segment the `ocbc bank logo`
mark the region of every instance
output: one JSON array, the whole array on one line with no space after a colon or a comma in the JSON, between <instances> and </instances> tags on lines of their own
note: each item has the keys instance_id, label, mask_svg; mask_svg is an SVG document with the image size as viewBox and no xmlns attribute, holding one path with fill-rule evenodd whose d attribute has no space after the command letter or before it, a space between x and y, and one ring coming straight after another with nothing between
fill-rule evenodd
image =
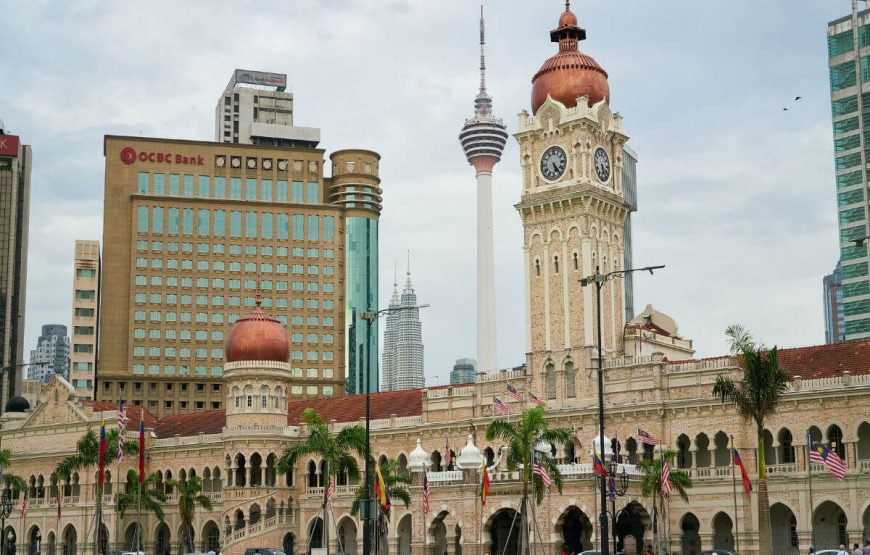
<instances>
[{"instance_id":1,"label":"ocbc bank logo","mask_svg":"<svg viewBox=\"0 0 870 555\"><path fill-rule=\"evenodd\" d=\"M131 165L136 161L156 163L162 163L182 165L189 165L204 166L204 158L200 155L190 155L174 154L170 152L136 152L134 148L128 146L121 149L119 155L122 162L127 165Z\"/></svg>"},{"instance_id":2,"label":"ocbc bank logo","mask_svg":"<svg viewBox=\"0 0 870 555\"><path fill-rule=\"evenodd\" d=\"M120 158L123 163L127 165L133 164L136 159L136 154L135 150L131 147L124 147L120 152Z\"/></svg>"}]
</instances>

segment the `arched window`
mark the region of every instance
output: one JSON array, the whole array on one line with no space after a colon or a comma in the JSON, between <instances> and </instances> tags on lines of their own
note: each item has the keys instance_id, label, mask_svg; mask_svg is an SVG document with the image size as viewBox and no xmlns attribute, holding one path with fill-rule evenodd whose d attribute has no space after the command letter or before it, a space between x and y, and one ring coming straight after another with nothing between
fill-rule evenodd
<instances>
[{"instance_id":1,"label":"arched window","mask_svg":"<svg viewBox=\"0 0 870 555\"><path fill-rule=\"evenodd\" d=\"M540 277L539 276L541 275L540 270L540 261L539 259L535 259L535 262L536 276Z\"/></svg>"},{"instance_id":2,"label":"arched window","mask_svg":"<svg viewBox=\"0 0 870 555\"><path fill-rule=\"evenodd\" d=\"M692 463L692 459L690 449L690 440L685 434L678 436L677 443L677 467L681 469L690 468Z\"/></svg>"},{"instance_id":3,"label":"arched window","mask_svg":"<svg viewBox=\"0 0 870 555\"><path fill-rule=\"evenodd\" d=\"M830 449L836 453L841 459L845 459L845 446L843 443L843 433L839 426L833 424L828 430L828 439L830 443Z\"/></svg>"},{"instance_id":4,"label":"arched window","mask_svg":"<svg viewBox=\"0 0 870 555\"><path fill-rule=\"evenodd\" d=\"M566 381L566 395L569 399L575 397L575 372L573 363L569 361L565 363Z\"/></svg>"},{"instance_id":5,"label":"arched window","mask_svg":"<svg viewBox=\"0 0 870 555\"><path fill-rule=\"evenodd\" d=\"M625 447L628 454L628 462L631 464L636 464L638 460L637 455L637 443L635 439L630 436L626 441Z\"/></svg>"},{"instance_id":6,"label":"arched window","mask_svg":"<svg viewBox=\"0 0 870 555\"><path fill-rule=\"evenodd\" d=\"M237 386L233 388L233 395L235 402L235 408L241 408L241 397L240 390L238 386Z\"/></svg>"},{"instance_id":7,"label":"arched window","mask_svg":"<svg viewBox=\"0 0 870 555\"><path fill-rule=\"evenodd\" d=\"M556 376L554 367L552 363L546 366L547 398L551 400L556 398Z\"/></svg>"},{"instance_id":8,"label":"arched window","mask_svg":"<svg viewBox=\"0 0 870 555\"><path fill-rule=\"evenodd\" d=\"M795 451L793 444L793 438L791 432L787 429L783 429L779 435L779 440L781 452L780 459L780 463L787 464L796 462Z\"/></svg>"},{"instance_id":9,"label":"arched window","mask_svg":"<svg viewBox=\"0 0 870 555\"><path fill-rule=\"evenodd\" d=\"M246 407L251 408L253 407L253 387L249 385L245 387L246 405Z\"/></svg>"},{"instance_id":10,"label":"arched window","mask_svg":"<svg viewBox=\"0 0 870 555\"><path fill-rule=\"evenodd\" d=\"M268 408L268 400L269 390L268 386L263 385L265 386L261 386L260 393L260 408Z\"/></svg>"},{"instance_id":11,"label":"arched window","mask_svg":"<svg viewBox=\"0 0 870 555\"><path fill-rule=\"evenodd\" d=\"M274 392L274 408L276 409L280 409L281 407L281 388L279 387L275 387Z\"/></svg>"},{"instance_id":12,"label":"arched window","mask_svg":"<svg viewBox=\"0 0 870 555\"><path fill-rule=\"evenodd\" d=\"M554 270L557 275L559 272L559 259L558 255L555 255L554 258Z\"/></svg>"},{"instance_id":13,"label":"arched window","mask_svg":"<svg viewBox=\"0 0 870 555\"><path fill-rule=\"evenodd\" d=\"M574 251L573 256L573 262L574 270L579 270L579 266L578 253Z\"/></svg>"}]
</instances>

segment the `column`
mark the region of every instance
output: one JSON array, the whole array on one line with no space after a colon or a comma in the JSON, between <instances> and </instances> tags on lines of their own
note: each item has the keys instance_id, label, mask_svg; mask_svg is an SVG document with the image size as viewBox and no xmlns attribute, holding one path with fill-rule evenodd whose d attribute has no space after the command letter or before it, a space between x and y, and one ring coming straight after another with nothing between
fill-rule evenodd
<instances>
[{"instance_id":1,"label":"column","mask_svg":"<svg viewBox=\"0 0 870 555\"><path fill-rule=\"evenodd\" d=\"M248 466L246 466L244 470L245 474L245 486L250 487L251 481L251 468L249 464Z\"/></svg>"}]
</instances>

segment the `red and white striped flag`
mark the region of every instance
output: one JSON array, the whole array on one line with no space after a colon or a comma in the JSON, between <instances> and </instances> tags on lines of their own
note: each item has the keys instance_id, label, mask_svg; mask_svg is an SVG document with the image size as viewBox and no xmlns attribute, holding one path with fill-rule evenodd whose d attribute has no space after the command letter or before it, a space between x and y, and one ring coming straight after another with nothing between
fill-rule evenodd
<instances>
[{"instance_id":1,"label":"red and white striped flag","mask_svg":"<svg viewBox=\"0 0 870 555\"><path fill-rule=\"evenodd\" d=\"M533 454L532 472L541 476L544 483L548 487L552 485L553 481L546 470L537 460L536 456Z\"/></svg>"},{"instance_id":2,"label":"red and white striped flag","mask_svg":"<svg viewBox=\"0 0 870 555\"><path fill-rule=\"evenodd\" d=\"M452 460L452 455L449 442L449 437L445 436L445 449L444 464L445 468L451 464Z\"/></svg>"},{"instance_id":3,"label":"red and white striped flag","mask_svg":"<svg viewBox=\"0 0 870 555\"><path fill-rule=\"evenodd\" d=\"M424 517L428 515L430 508L429 502L430 490L430 484L427 477L427 473L424 469L423 482L423 503Z\"/></svg>"},{"instance_id":4,"label":"red and white striped flag","mask_svg":"<svg viewBox=\"0 0 870 555\"><path fill-rule=\"evenodd\" d=\"M518 401L522 401L522 397L518 390L516 388L509 384L508 383L506 387L507 391L507 394L513 398Z\"/></svg>"},{"instance_id":5,"label":"red and white striped flag","mask_svg":"<svg viewBox=\"0 0 870 555\"><path fill-rule=\"evenodd\" d=\"M642 443L650 445L657 445L661 442L659 440L647 432L637 427L637 434L638 438Z\"/></svg>"},{"instance_id":6,"label":"red and white striped flag","mask_svg":"<svg viewBox=\"0 0 870 555\"><path fill-rule=\"evenodd\" d=\"M494 407L500 410L505 413L509 413L509 406L504 401L497 397L493 395L493 403Z\"/></svg>"},{"instance_id":7,"label":"red and white striped flag","mask_svg":"<svg viewBox=\"0 0 870 555\"><path fill-rule=\"evenodd\" d=\"M809 457L811 461L824 464L838 479L844 479L847 468L843 460L834 452L828 449L823 445L813 443L809 451Z\"/></svg>"},{"instance_id":8,"label":"red and white striped flag","mask_svg":"<svg viewBox=\"0 0 870 555\"><path fill-rule=\"evenodd\" d=\"M665 461L663 457L662 462L661 487L662 496L667 497L672 489L669 479L670 476L669 471L669 466L666 460Z\"/></svg>"},{"instance_id":9,"label":"red and white striped flag","mask_svg":"<svg viewBox=\"0 0 870 555\"><path fill-rule=\"evenodd\" d=\"M332 480L330 480L329 484L326 491L326 511L330 510L331 504L331 500L333 496L334 492L334 484Z\"/></svg>"},{"instance_id":10,"label":"red and white striped flag","mask_svg":"<svg viewBox=\"0 0 870 555\"><path fill-rule=\"evenodd\" d=\"M539 405L543 405L547 403L544 400L539 398L532 393L533 392L528 392L529 402L530 404Z\"/></svg>"},{"instance_id":11,"label":"red and white striped flag","mask_svg":"<svg viewBox=\"0 0 870 555\"><path fill-rule=\"evenodd\" d=\"M124 441L125 421L125 417L123 405L123 401L119 399L118 416L118 464L120 465L124 459Z\"/></svg>"}]
</instances>

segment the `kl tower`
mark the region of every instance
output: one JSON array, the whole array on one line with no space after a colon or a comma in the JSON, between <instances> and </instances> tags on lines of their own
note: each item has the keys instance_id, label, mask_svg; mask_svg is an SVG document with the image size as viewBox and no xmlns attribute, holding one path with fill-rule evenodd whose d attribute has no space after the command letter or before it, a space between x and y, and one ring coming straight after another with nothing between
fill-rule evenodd
<instances>
[{"instance_id":1,"label":"kl tower","mask_svg":"<svg viewBox=\"0 0 870 555\"><path fill-rule=\"evenodd\" d=\"M492 188L492 174L494 166L500 160L508 136L503 121L492 114L492 100L486 91L485 68L485 36L483 10L481 5L480 30L480 87L474 102L475 108L473 118L465 120L459 139L468 161L475 168L477 188L477 372L489 372L496 371L495 291L493 249Z\"/></svg>"}]
</instances>

